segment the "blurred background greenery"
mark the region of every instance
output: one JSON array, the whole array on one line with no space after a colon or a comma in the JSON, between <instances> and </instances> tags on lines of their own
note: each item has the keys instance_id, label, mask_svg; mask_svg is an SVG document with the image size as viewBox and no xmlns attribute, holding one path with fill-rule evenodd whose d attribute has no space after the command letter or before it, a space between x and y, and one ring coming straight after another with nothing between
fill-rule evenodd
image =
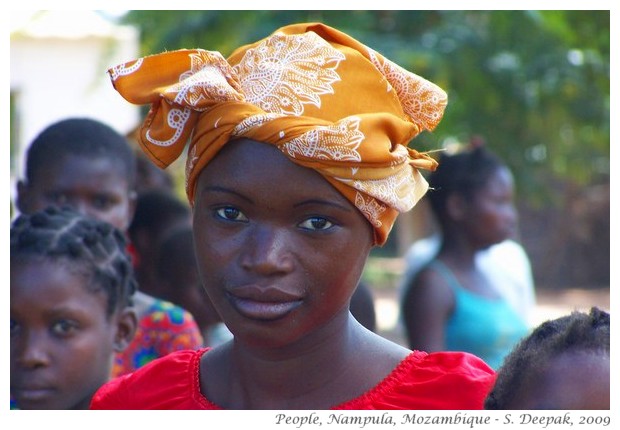
<instances>
[{"instance_id":1,"label":"blurred background greenery","mask_svg":"<svg viewBox=\"0 0 620 430\"><path fill-rule=\"evenodd\" d=\"M184 11L130 11L122 20L140 28L143 55L182 48L200 48L219 51L228 56L236 47L265 37L278 27L295 22L319 21L343 30L402 66L436 83L449 93L449 104L443 121L434 133L426 134L415 140L415 147L427 150L480 136L511 165L516 174L521 195L533 204L547 204L549 199L557 202L562 196L541 184L555 178L582 185L602 180L609 175L610 16L609 11L261 11Z\"/></svg>"},{"instance_id":2,"label":"blurred background greenery","mask_svg":"<svg viewBox=\"0 0 620 430\"><path fill-rule=\"evenodd\" d=\"M409 70L434 82L447 91L450 100L443 120L434 133L423 133L410 145L422 150L435 150L482 139L492 150L505 159L515 174L521 218L521 239L531 258L537 285L552 288L576 287L610 287L610 187L610 10L588 10L410 11L289 10L285 11L157 11L135 10L122 16L121 23L135 25L140 30L142 55L183 48L201 48L218 51L227 56L235 47L263 38L279 27L290 23L319 21L342 30ZM401 217L390 242L375 254L380 257L399 257L414 239L425 233L419 221L412 222L417 228L402 228L410 218ZM397 279L399 266L381 271L381 265L371 265L366 276L377 279ZM429 212L413 210L419 217Z\"/></svg>"}]
</instances>

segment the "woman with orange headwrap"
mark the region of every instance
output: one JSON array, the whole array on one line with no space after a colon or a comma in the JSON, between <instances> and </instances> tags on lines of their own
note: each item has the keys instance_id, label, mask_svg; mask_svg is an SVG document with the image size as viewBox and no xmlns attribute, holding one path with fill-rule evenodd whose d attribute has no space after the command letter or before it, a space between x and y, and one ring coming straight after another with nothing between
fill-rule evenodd
<instances>
[{"instance_id":1,"label":"woman with orange headwrap","mask_svg":"<svg viewBox=\"0 0 620 430\"><path fill-rule=\"evenodd\" d=\"M479 358L465 353L432 353L407 350L365 329L351 316L348 306L371 248L384 244L398 213L412 208L428 187L418 168L434 169L436 161L407 147L410 140L424 130L432 130L441 119L448 97L439 87L405 70L340 31L321 24L295 24L280 29L267 38L238 49L226 60L217 51L183 50L145 57L109 70L116 90L131 103L152 105L141 131L141 145L147 155L162 168L171 163L187 148L187 194L193 209L195 247L202 282L214 305L234 336L233 340L216 348L175 353L101 388L91 407L102 409L480 409L495 373Z\"/></svg>"}]
</instances>

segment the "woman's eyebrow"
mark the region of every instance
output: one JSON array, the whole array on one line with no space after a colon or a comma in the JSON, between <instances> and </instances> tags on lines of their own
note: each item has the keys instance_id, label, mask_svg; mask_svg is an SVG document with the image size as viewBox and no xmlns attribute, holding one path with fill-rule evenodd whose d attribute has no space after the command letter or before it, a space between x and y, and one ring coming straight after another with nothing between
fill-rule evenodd
<instances>
[{"instance_id":1,"label":"woman's eyebrow","mask_svg":"<svg viewBox=\"0 0 620 430\"><path fill-rule=\"evenodd\" d=\"M252 199L247 196L236 191L222 186L213 185L211 186L207 186L200 192L203 196L205 193L212 192L230 194L234 195L250 203L255 203Z\"/></svg>"},{"instance_id":2,"label":"woman's eyebrow","mask_svg":"<svg viewBox=\"0 0 620 430\"><path fill-rule=\"evenodd\" d=\"M325 205L335 207L339 209L347 212L351 212L352 208L348 206L339 203L332 200L314 199L309 199L292 205L296 208L308 205Z\"/></svg>"}]
</instances>

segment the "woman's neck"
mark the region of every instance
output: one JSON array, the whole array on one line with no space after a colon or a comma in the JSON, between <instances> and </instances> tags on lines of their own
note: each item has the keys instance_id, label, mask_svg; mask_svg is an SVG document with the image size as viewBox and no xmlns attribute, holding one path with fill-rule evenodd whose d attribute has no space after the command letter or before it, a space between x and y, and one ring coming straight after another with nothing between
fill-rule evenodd
<instances>
[{"instance_id":1,"label":"woman's neck","mask_svg":"<svg viewBox=\"0 0 620 430\"><path fill-rule=\"evenodd\" d=\"M209 380L228 359L226 375L221 375L220 382L214 381L206 386L206 394L209 399L226 408L237 409L326 409L360 395L381 380L406 353L401 350L393 361L376 366L377 370L370 370L365 360L372 359L372 334L362 327L347 311L333 320L319 331L291 346L275 351L245 346L238 343L230 345L228 350L222 354L221 359L208 366L203 367L208 373Z\"/></svg>"},{"instance_id":2,"label":"woman's neck","mask_svg":"<svg viewBox=\"0 0 620 430\"><path fill-rule=\"evenodd\" d=\"M449 240L444 242L437 256L442 261L449 267L463 288L485 297L492 299L498 298L497 288L492 285L491 281L485 273L481 271L476 261L476 256L482 249L472 246L471 242L467 241L461 236L457 235Z\"/></svg>"},{"instance_id":3,"label":"woman's neck","mask_svg":"<svg viewBox=\"0 0 620 430\"><path fill-rule=\"evenodd\" d=\"M455 268L463 269L467 269L475 267L475 257L479 249L472 246L470 242L466 240L461 236L455 235L443 241L440 249L438 253L438 257Z\"/></svg>"}]
</instances>

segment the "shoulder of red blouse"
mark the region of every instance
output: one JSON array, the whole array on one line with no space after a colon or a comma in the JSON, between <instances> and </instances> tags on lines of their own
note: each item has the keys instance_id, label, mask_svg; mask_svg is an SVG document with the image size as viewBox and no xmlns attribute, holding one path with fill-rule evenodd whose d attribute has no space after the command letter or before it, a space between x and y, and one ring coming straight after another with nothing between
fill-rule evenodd
<instances>
[{"instance_id":1,"label":"shoulder of red blouse","mask_svg":"<svg viewBox=\"0 0 620 430\"><path fill-rule=\"evenodd\" d=\"M407 409L414 410L455 410L459 409L476 410L482 409L484 401L495 380L495 372L483 360L469 353L457 352L440 352L430 353L414 351L407 357L382 381L360 397L336 406L332 409L383 410Z\"/></svg>"},{"instance_id":2,"label":"shoulder of red blouse","mask_svg":"<svg viewBox=\"0 0 620 430\"><path fill-rule=\"evenodd\" d=\"M216 406L206 400L200 391L199 379L200 357L210 348L203 348L196 350L186 350L174 352L151 362L132 373L113 379L101 387L95 394L91 402L90 408L111 410L118 409L126 410L203 409L212 409Z\"/></svg>"},{"instance_id":3,"label":"shoulder of red blouse","mask_svg":"<svg viewBox=\"0 0 620 430\"><path fill-rule=\"evenodd\" d=\"M459 352L443 352L429 353L414 351L407 357L381 382L361 396L336 406L331 409L368 410L394 410L398 409L423 410L482 410L483 403L495 380L495 372L482 360L471 354ZM133 373L113 380L102 387L95 395L91 404L91 409L221 409L202 395L200 391L200 358L208 348L195 351L180 351L154 361Z\"/></svg>"}]
</instances>

